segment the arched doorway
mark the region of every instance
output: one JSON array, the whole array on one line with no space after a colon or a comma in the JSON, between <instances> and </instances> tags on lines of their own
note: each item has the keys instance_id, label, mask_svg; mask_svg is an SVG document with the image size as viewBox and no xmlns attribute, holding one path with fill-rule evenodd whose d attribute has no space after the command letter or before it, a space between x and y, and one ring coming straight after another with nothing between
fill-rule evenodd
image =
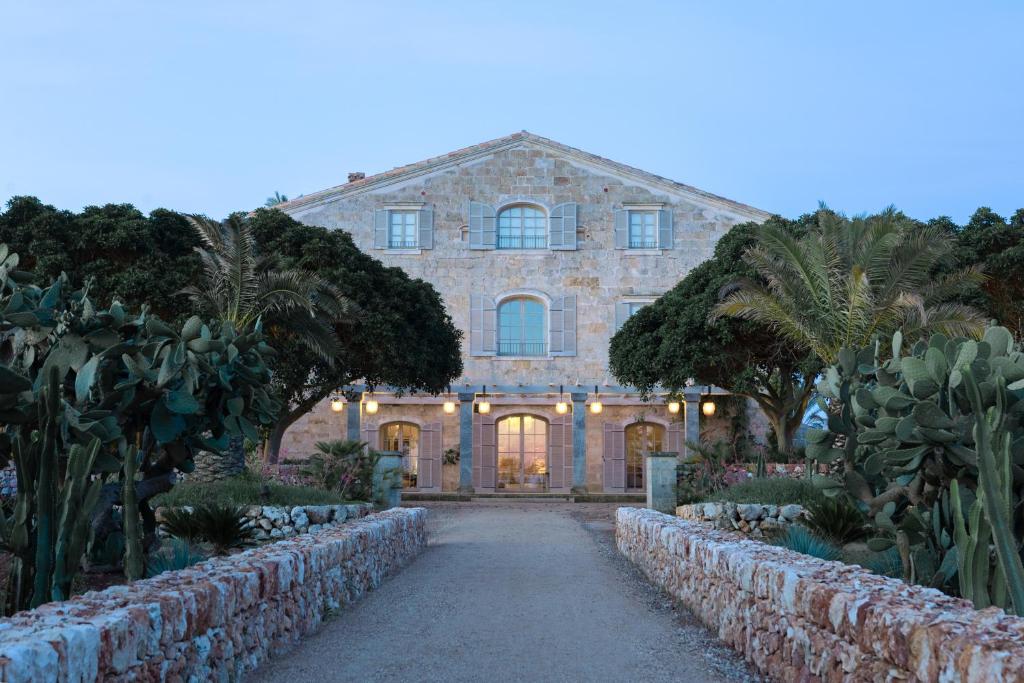
<instances>
[{"instance_id":1,"label":"arched doorway","mask_svg":"<svg viewBox=\"0 0 1024 683\"><path fill-rule=\"evenodd\" d=\"M548 423L543 419L529 415L513 415L500 419L497 423L497 466L496 489L511 491L546 491L548 487L549 468L547 460L548 444Z\"/></svg>"},{"instance_id":2,"label":"arched doorway","mask_svg":"<svg viewBox=\"0 0 1024 683\"><path fill-rule=\"evenodd\" d=\"M380 450L402 453L403 488L415 488L418 482L420 429L417 425L406 422L393 422L382 425L380 429Z\"/></svg>"},{"instance_id":3,"label":"arched doorway","mask_svg":"<svg viewBox=\"0 0 1024 683\"><path fill-rule=\"evenodd\" d=\"M626 473L625 482L626 490L644 490L644 464L645 456L651 453L665 450L666 429L661 425L648 422L637 422L627 426L625 430L626 462Z\"/></svg>"}]
</instances>

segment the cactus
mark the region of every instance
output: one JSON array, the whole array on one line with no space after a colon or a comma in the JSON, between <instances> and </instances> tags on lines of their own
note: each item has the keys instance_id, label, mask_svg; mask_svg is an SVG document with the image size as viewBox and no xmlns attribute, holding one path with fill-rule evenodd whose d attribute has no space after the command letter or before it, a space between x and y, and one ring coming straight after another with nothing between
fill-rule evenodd
<instances>
[{"instance_id":1,"label":"cactus","mask_svg":"<svg viewBox=\"0 0 1024 683\"><path fill-rule=\"evenodd\" d=\"M126 577L130 580L136 580L142 578L145 572L145 560L142 542L142 532L138 500L136 492L136 477L138 470L138 451L134 448L129 448L124 458L122 504L123 523L125 542L125 558L124 565Z\"/></svg>"},{"instance_id":2,"label":"cactus","mask_svg":"<svg viewBox=\"0 0 1024 683\"><path fill-rule=\"evenodd\" d=\"M758 452L756 464L755 477L758 478L767 478L767 469L763 450Z\"/></svg>"}]
</instances>

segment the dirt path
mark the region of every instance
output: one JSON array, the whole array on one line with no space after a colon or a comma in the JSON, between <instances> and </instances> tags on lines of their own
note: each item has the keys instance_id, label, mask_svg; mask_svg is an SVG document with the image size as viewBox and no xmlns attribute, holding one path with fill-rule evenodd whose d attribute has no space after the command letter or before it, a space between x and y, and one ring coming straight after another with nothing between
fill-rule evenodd
<instances>
[{"instance_id":1,"label":"dirt path","mask_svg":"<svg viewBox=\"0 0 1024 683\"><path fill-rule=\"evenodd\" d=\"M721 645L685 612L676 613L665 596L652 588L615 550L611 531L614 506L516 502L431 505L431 545L417 560L349 610L326 622L320 631L284 657L269 662L249 680L294 683L306 681L640 681L756 681L739 658Z\"/></svg>"}]
</instances>

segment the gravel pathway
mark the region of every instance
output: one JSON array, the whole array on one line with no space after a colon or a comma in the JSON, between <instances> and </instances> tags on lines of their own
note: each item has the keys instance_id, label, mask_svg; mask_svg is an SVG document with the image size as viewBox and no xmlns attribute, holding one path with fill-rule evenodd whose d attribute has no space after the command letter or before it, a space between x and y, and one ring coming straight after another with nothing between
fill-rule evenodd
<instances>
[{"instance_id":1,"label":"gravel pathway","mask_svg":"<svg viewBox=\"0 0 1024 683\"><path fill-rule=\"evenodd\" d=\"M257 681L489 681L756 681L741 659L712 636L684 610L675 610L666 596L652 587L615 549L612 528L615 505L490 501L470 504L430 504L430 547L416 560L353 607L328 620L319 631L285 656L269 662L249 679Z\"/></svg>"}]
</instances>

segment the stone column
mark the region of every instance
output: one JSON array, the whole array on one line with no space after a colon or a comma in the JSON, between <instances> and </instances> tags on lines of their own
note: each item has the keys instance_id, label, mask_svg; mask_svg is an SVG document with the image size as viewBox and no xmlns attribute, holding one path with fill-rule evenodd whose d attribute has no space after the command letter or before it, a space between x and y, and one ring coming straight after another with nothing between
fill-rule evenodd
<instances>
[{"instance_id":1,"label":"stone column","mask_svg":"<svg viewBox=\"0 0 1024 683\"><path fill-rule=\"evenodd\" d=\"M689 460L693 454L687 444L691 442L700 443L700 395L693 395L687 394L685 398L683 455L685 460Z\"/></svg>"},{"instance_id":2,"label":"stone column","mask_svg":"<svg viewBox=\"0 0 1024 683\"><path fill-rule=\"evenodd\" d=\"M586 480L586 400L587 394L583 392L574 392L570 394L572 403L573 413L573 479L571 491L575 493L587 493Z\"/></svg>"},{"instance_id":3,"label":"stone column","mask_svg":"<svg viewBox=\"0 0 1024 683\"><path fill-rule=\"evenodd\" d=\"M460 446L459 450L460 466L459 493L470 494L474 492L473 483L472 461L473 457L473 408L475 396L474 392L459 392L458 397L460 404Z\"/></svg>"},{"instance_id":4,"label":"stone column","mask_svg":"<svg viewBox=\"0 0 1024 683\"><path fill-rule=\"evenodd\" d=\"M346 439L350 441L357 441L361 440L361 416L363 391L347 391L343 393L347 402L347 426Z\"/></svg>"},{"instance_id":5,"label":"stone column","mask_svg":"<svg viewBox=\"0 0 1024 683\"><path fill-rule=\"evenodd\" d=\"M401 503L402 469L402 457L400 453L383 453L375 464L373 474L373 489L374 502L385 509L399 507Z\"/></svg>"},{"instance_id":6,"label":"stone column","mask_svg":"<svg viewBox=\"0 0 1024 683\"><path fill-rule=\"evenodd\" d=\"M645 470L644 475L646 494L646 507L668 514L674 514L676 506L676 482L677 454L670 452L656 452L648 454L645 458Z\"/></svg>"}]
</instances>

